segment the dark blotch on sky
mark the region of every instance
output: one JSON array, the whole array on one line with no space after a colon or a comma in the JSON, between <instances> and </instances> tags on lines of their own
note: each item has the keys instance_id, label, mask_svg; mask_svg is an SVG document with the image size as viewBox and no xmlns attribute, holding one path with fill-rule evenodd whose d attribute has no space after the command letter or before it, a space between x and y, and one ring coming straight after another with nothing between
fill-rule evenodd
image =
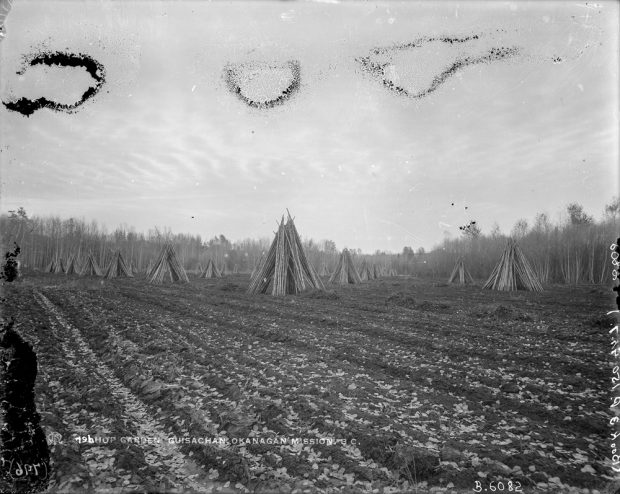
<instances>
[{"instance_id":1,"label":"dark blotch on sky","mask_svg":"<svg viewBox=\"0 0 620 494\"><path fill-rule=\"evenodd\" d=\"M79 101L72 104L63 104L41 97L34 100L23 97L13 101L3 102L4 106L9 110L18 112L27 117L33 114L36 110L44 108L71 113L96 94L104 84L105 80L105 69L100 63L88 55L82 54L75 54L64 52L49 52L27 57L21 70L16 73L22 76L28 68L33 66L40 65L68 67L84 67L95 82L95 85L88 88L82 95Z\"/></svg>"},{"instance_id":2,"label":"dark blotch on sky","mask_svg":"<svg viewBox=\"0 0 620 494\"><path fill-rule=\"evenodd\" d=\"M401 95L417 99L428 95L433 92L451 76L464 67L477 64L502 60L517 55L520 51L515 47L503 47L499 48L492 48L484 55L477 57L466 57L457 59L440 73L435 76L428 87L418 92L411 92L404 88L385 78L384 68L390 63L378 63L372 60L372 56L362 57L357 60L366 71L376 77L381 78L383 85L389 89ZM480 34L460 38L448 37L425 37L412 42L401 44L391 47L381 47L375 48L371 51L372 55L388 55L395 52L419 48L428 43L438 41L452 45L480 39Z\"/></svg>"},{"instance_id":3,"label":"dark blotch on sky","mask_svg":"<svg viewBox=\"0 0 620 494\"><path fill-rule=\"evenodd\" d=\"M284 64L291 69L292 77L290 84L276 97L270 100L258 101L252 99L243 93L241 86L236 82L242 77L246 64L232 65L227 66L224 73L224 77L229 90L249 106L260 109L270 108L282 104L293 96L293 94L299 90L301 79L301 72L299 62L295 60L291 60Z\"/></svg>"}]
</instances>

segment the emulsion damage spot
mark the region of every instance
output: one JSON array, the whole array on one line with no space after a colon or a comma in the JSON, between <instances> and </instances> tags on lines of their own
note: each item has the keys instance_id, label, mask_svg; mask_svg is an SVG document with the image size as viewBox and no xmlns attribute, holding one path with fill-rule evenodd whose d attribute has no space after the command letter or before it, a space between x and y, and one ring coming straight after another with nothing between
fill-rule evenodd
<instances>
[{"instance_id":1,"label":"emulsion damage spot","mask_svg":"<svg viewBox=\"0 0 620 494\"><path fill-rule=\"evenodd\" d=\"M239 64L229 64L224 71L224 78L229 90L247 104L252 107L261 109L270 108L283 103L292 97L295 92L299 90L300 84L300 66L298 61L293 60L280 64L270 64L262 62L254 62Z\"/></svg>"},{"instance_id":2,"label":"emulsion damage spot","mask_svg":"<svg viewBox=\"0 0 620 494\"><path fill-rule=\"evenodd\" d=\"M509 58L519 54L519 49L515 47L487 47L482 44L483 37L477 34L463 37L428 37L390 47L379 47L372 50L369 56L356 59L365 71L380 79L385 87L399 94L412 98L421 98L433 92L455 73L468 66L484 63L489 63ZM463 54L455 51L461 45L471 52ZM412 56L414 60L404 61L398 59L406 54Z\"/></svg>"},{"instance_id":3,"label":"emulsion damage spot","mask_svg":"<svg viewBox=\"0 0 620 494\"><path fill-rule=\"evenodd\" d=\"M23 97L13 101L3 102L4 106L9 110L18 112L25 116L30 117L37 109L48 108L57 111L63 111L68 113L72 113L89 99L97 94L105 82L105 69L100 63L88 55L82 54L75 54L64 52L53 52L49 53L41 53L33 56L29 56L24 62L21 69L17 73L17 75L22 75L31 67L39 65L69 67L83 67L96 83L88 87L77 102L70 104L64 104L41 97L33 100Z\"/></svg>"}]
</instances>

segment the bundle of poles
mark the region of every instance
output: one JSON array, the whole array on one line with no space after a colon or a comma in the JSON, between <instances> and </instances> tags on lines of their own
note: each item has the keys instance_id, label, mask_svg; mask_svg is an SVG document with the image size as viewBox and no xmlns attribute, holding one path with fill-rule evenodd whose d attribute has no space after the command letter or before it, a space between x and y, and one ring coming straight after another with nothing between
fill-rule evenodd
<instances>
[{"instance_id":1,"label":"bundle of poles","mask_svg":"<svg viewBox=\"0 0 620 494\"><path fill-rule=\"evenodd\" d=\"M105 273L105 278L109 278L128 277L133 278L131 271L119 250L114 255Z\"/></svg>"},{"instance_id":2,"label":"bundle of poles","mask_svg":"<svg viewBox=\"0 0 620 494\"><path fill-rule=\"evenodd\" d=\"M453 283L457 282L460 284L473 284L474 281L471 275L465 266L463 258L459 257L449 278L448 283Z\"/></svg>"},{"instance_id":3,"label":"bundle of poles","mask_svg":"<svg viewBox=\"0 0 620 494\"><path fill-rule=\"evenodd\" d=\"M207 263L207 266L201 274L200 277L203 278L221 278L222 276L221 272L216 267L214 262L210 259L209 259Z\"/></svg>"},{"instance_id":4,"label":"bundle of poles","mask_svg":"<svg viewBox=\"0 0 620 494\"><path fill-rule=\"evenodd\" d=\"M509 291L523 289L533 291L543 291L543 288L535 272L514 239L509 239L501 258L483 288L505 291Z\"/></svg>"},{"instance_id":5,"label":"bundle of poles","mask_svg":"<svg viewBox=\"0 0 620 494\"><path fill-rule=\"evenodd\" d=\"M329 283L352 284L361 283L362 279L356 269L349 251L345 247L341 254L337 265L329 280Z\"/></svg>"},{"instance_id":6,"label":"bundle of poles","mask_svg":"<svg viewBox=\"0 0 620 494\"><path fill-rule=\"evenodd\" d=\"M322 290L324 286L308 259L305 253L291 215L287 210L287 221L283 216L274 239L267 254L263 259L252 276L248 289L249 294L266 293L271 285L271 294L275 296L282 296L290 294L296 294L311 288Z\"/></svg>"},{"instance_id":7,"label":"bundle of poles","mask_svg":"<svg viewBox=\"0 0 620 494\"><path fill-rule=\"evenodd\" d=\"M166 244L162 250L159 256L148 275L148 282L156 284L160 284L165 281L189 283L188 277L175 252L171 244Z\"/></svg>"}]
</instances>

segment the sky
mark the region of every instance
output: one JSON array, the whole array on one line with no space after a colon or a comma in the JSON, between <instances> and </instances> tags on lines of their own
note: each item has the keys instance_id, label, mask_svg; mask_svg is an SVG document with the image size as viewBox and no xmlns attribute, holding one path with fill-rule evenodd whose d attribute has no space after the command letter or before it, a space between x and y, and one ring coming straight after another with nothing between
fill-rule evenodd
<instances>
[{"instance_id":1,"label":"sky","mask_svg":"<svg viewBox=\"0 0 620 494\"><path fill-rule=\"evenodd\" d=\"M105 68L105 80L99 92L72 113L43 108L28 116L0 106L0 208L3 213L21 206L31 215L55 215L95 220L110 230L123 223L144 232L156 226L209 238L221 234L232 240L270 237L288 207L303 238L335 240L337 247L398 252L405 246L431 248L446 238L458 238L460 226L474 220L487 233L496 221L506 234L518 219L546 212L555 220L569 202L578 202L598 219L619 188L618 2L242 2L189 2L15 1L5 21L6 35L0 43L0 99L5 102L43 97L61 103L75 103L94 80L83 68L38 65L24 68L26 57L43 52L86 53ZM275 100L298 76L298 85L276 105L252 106L247 102ZM489 56L504 48L510 56Z\"/></svg>"}]
</instances>

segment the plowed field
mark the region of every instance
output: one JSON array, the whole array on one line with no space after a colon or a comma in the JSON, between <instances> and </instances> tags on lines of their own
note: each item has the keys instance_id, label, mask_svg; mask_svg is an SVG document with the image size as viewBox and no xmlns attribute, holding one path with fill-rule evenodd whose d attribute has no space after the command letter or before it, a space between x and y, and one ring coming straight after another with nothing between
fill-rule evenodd
<instances>
[{"instance_id":1,"label":"plowed field","mask_svg":"<svg viewBox=\"0 0 620 494\"><path fill-rule=\"evenodd\" d=\"M246 295L247 276L234 276L219 280L192 280L190 285L149 286L144 280L87 280L58 275L37 275L4 287L5 317L15 316L17 331L32 343L38 356L37 401L45 433L52 437L51 492L208 491L265 492L415 492L473 492L477 485L485 490L501 481L505 491L579 492L597 488L604 492L611 480L610 459L609 394L612 362L609 354L610 292L591 287L553 287L542 293L501 293L398 277L285 298Z\"/></svg>"}]
</instances>

